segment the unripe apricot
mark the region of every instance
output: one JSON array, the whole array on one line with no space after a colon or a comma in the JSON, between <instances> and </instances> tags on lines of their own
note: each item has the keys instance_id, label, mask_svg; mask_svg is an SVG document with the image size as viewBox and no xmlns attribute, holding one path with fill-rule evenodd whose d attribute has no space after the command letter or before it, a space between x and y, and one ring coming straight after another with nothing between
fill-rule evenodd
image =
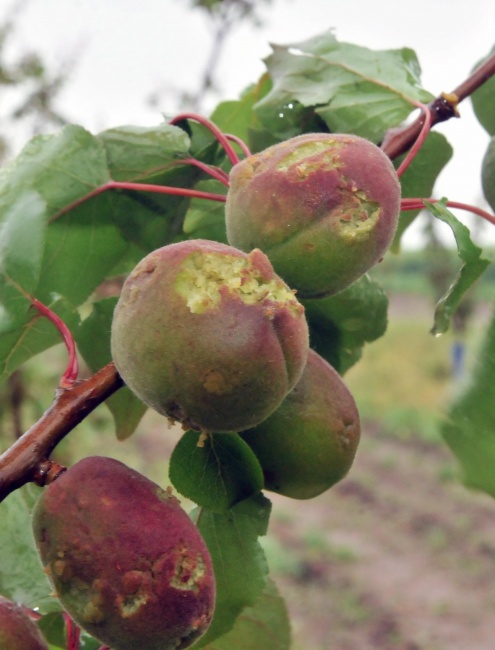
<instances>
[{"instance_id":1,"label":"unripe apricot","mask_svg":"<svg viewBox=\"0 0 495 650\"><path fill-rule=\"evenodd\" d=\"M244 159L232 168L226 206L226 223L229 243L245 251L258 248L265 252L277 273L302 297L315 297L337 293L352 283L381 259L392 242L400 211L400 184L395 170L389 158L372 142L354 135L317 133L298 136Z\"/></svg>"},{"instance_id":2,"label":"unripe apricot","mask_svg":"<svg viewBox=\"0 0 495 650\"><path fill-rule=\"evenodd\" d=\"M338 373L318 354L310 350L306 367L300 381L275 412L257 427L242 433L244 439L254 451L263 469L266 489L297 499L308 499L319 495L331 487L345 476L352 465L360 437L360 419L354 399Z\"/></svg>"},{"instance_id":3,"label":"unripe apricot","mask_svg":"<svg viewBox=\"0 0 495 650\"><path fill-rule=\"evenodd\" d=\"M63 606L77 623L96 638L116 650L133 650L140 647L149 650L176 650L188 647L207 630L213 614L215 595L215 583L210 555L197 529L175 497L142 475L116 460L103 457L87 457L71 467L44 490L33 512L34 535L44 568Z\"/></svg>"},{"instance_id":4,"label":"unripe apricot","mask_svg":"<svg viewBox=\"0 0 495 650\"><path fill-rule=\"evenodd\" d=\"M0 650L48 650L48 646L41 632L34 621L30 619L25 610L20 606L5 597L0 596Z\"/></svg>"},{"instance_id":5,"label":"unripe apricot","mask_svg":"<svg viewBox=\"0 0 495 650\"><path fill-rule=\"evenodd\" d=\"M125 282L113 319L111 343L114 362L124 381L141 400L159 412L184 424L187 428L220 432L238 431L255 425L263 420L278 406L300 378L306 361L308 346L308 330L303 308L287 285L275 274L266 256L258 250L248 254L226 245L204 240L191 240L163 247L151 253L140 262Z\"/></svg>"},{"instance_id":6,"label":"unripe apricot","mask_svg":"<svg viewBox=\"0 0 495 650\"><path fill-rule=\"evenodd\" d=\"M490 141L482 162L482 186L484 195L492 210L495 210L495 135Z\"/></svg>"}]
</instances>

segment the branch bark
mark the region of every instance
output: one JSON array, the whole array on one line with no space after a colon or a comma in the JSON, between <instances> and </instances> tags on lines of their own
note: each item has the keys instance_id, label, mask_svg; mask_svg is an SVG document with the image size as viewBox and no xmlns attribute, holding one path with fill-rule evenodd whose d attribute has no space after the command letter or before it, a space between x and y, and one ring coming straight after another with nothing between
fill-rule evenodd
<instances>
[{"instance_id":1,"label":"branch bark","mask_svg":"<svg viewBox=\"0 0 495 650\"><path fill-rule=\"evenodd\" d=\"M93 410L123 385L123 381L118 374L112 362L88 379L76 382L69 388L58 388L52 404L42 417L7 450L0 457L0 502L12 492L26 483L33 481L42 485L50 473L50 465L49 456L58 443Z\"/></svg>"},{"instance_id":2,"label":"branch bark","mask_svg":"<svg viewBox=\"0 0 495 650\"><path fill-rule=\"evenodd\" d=\"M450 93L443 93L426 106L431 114L432 126L436 124L458 116L457 105L471 94L495 74L495 54L493 54L462 83ZM381 148L392 160L408 151L419 135L425 119L422 113L414 122L407 126L389 130L386 134L382 143Z\"/></svg>"}]
</instances>

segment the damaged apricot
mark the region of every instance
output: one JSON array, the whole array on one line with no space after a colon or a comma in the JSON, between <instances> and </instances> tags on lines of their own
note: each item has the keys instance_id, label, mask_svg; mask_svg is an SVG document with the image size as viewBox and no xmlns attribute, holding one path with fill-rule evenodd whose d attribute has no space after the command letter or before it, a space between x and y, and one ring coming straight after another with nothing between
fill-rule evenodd
<instances>
[{"instance_id":1,"label":"damaged apricot","mask_svg":"<svg viewBox=\"0 0 495 650\"><path fill-rule=\"evenodd\" d=\"M163 247L151 253L141 261L126 280L113 317L111 343L113 360L125 383L142 401L167 417L180 421L184 427L201 431L234 432L254 426L270 415L298 381L305 365L308 348L308 330L303 308L292 291L275 273L265 255L256 249L248 254L226 245L204 240L191 240Z\"/></svg>"},{"instance_id":2,"label":"damaged apricot","mask_svg":"<svg viewBox=\"0 0 495 650\"><path fill-rule=\"evenodd\" d=\"M48 646L41 632L34 621L29 617L25 609L20 605L0 595L0 650L48 650Z\"/></svg>"},{"instance_id":3,"label":"damaged apricot","mask_svg":"<svg viewBox=\"0 0 495 650\"><path fill-rule=\"evenodd\" d=\"M245 251L258 248L265 252L277 273L304 298L335 294L348 286L380 260L392 242L400 211L400 183L390 159L373 143L356 135L315 133L297 136L244 159L232 168L226 206L226 223L229 243Z\"/></svg>"},{"instance_id":4,"label":"damaged apricot","mask_svg":"<svg viewBox=\"0 0 495 650\"><path fill-rule=\"evenodd\" d=\"M34 535L44 569L62 604L75 622L97 639L117 650L144 648L148 650L176 650L187 648L206 631L212 618L215 599L215 584L211 558L202 537L175 497L142 475L116 460L103 457L88 457L78 462L45 488L33 512Z\"/></svg>"}]
</instances>

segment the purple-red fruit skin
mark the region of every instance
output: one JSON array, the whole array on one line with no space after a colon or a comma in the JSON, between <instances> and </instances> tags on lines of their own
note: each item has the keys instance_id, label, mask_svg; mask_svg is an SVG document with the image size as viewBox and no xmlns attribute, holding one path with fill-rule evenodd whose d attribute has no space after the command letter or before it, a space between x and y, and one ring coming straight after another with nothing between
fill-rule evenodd
<instances>
[{"instance_id":1,"label":"purple-red fruit skin","mask_svg":"<svg viewBox=\"0 0 495 650\"><path fill-rule=\"evenodd\" d=\"M115 310L112 328L112 355L117 369L126 383L141 400L162 414L183 423L184 427L217 432L234 432L253 426L267 417L281 402L301 376L306 360L308 348L308 330L303 308L288 287L274 272L266 256L258 250L248 254L223 244L202 240L191 240L163 247L146 256L128 277ZM225 284L218 282L217 304L198 298L194 308L188 304L187 295L195 292L183 278L193 259L200 266L206 261L227 271L239 264L247 265L246 269L234 273ZM205 279L214 283L211 269L198 271L198 285ZM256 287L256 299L242 291L252 284Z\"/></svg>"},{"instance_id":2,"label":"purple-red fruit skin","mask_svg":"<svg viewBox=\"0 0 495 650\"><path fill-rule=\"evenodd\" d=\"M353 463L360 437L360 419L356 404L349 390L335 369L314 351L310 350L307 364L301 379L279 408L266 420L256 427L243 433L242 436L256 454L264 472L266 489L297 499L308 499L322 494L345 476Z\"/></svg>"},{"instance_id":3,"label":"purple-red fruit skin","mask_svg":"<svg viewBox=\"0 0 495 650\"><path fill-rule=\"evenodd\" d=\"M175 497L142 475L116 460L103 457L88 457L76 463L45 489L33 511L33 531L44 568L62 604L74 620L97 639L117 650L144 648L148 650L176 650L188 647L206 631L213 615L215 596L215 581L210 555L200 534Z\"/></svg>"},{"instance_id":4,"label":"purple-red fruit skin","mask_svg":"<svg viewBox=\"0 0 495 650\"><path fill-rule=\"evenodd\" d=\"M242 160L232 168L226 206L227 235L230 244L246 251L257 247L266 253L277 273L303 298L335 294L351 284L381 259L392 242L400 211L400 183L391 161L377 146L365 139L354 135L317 133L298 136Z\"/></svg>"},{"instance_id":5,"label":"purple-red fruit skin","mask_svg":"<svg viewBox=\"0 0 495 650\"><path fill-rule=\"evenodd\" d=\"M0 595L0 650L48 650L48 646L35 622L31 620L26 612L21 606Z\"/></svg>"}]
</instances>

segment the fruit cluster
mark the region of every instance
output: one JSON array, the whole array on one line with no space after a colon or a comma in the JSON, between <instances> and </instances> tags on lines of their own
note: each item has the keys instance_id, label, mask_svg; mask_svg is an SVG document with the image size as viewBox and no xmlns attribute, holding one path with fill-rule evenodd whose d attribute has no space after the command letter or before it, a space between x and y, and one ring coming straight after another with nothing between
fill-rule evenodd
<instances>
[{"instance_id":1,"label":"fruit cluster","mask_svg":"<svg viewBox=\"0 0 495 650\"><path fill-rule=\"evenodd\" d=\"M166 417L213 440L215 435L239 433L255 454L263 471L265 488L293 498L310 499L327 490L346 474L354 459L361 431L356 403L337 372L311 348L302 298L326 296L343 290L380 260L393 239L400 208L400 188L397 175L388 158L372 143L353 135L313 134L300 136L247 158L232 167L226 207L227 231L230 245L204 240L183 241L160 248L146 256L128 276L114 313L111 339L113 362L126 384L142 401ZM171 494L115 460L93 456L77 463L46 488L34 512L34 531L42 562L59 598L71 617L92 635L117 650L141 647L156 650L188 648L207 628L214 612L215 582L210 555L197 530Z\"/></svg>"}]
</instances>

